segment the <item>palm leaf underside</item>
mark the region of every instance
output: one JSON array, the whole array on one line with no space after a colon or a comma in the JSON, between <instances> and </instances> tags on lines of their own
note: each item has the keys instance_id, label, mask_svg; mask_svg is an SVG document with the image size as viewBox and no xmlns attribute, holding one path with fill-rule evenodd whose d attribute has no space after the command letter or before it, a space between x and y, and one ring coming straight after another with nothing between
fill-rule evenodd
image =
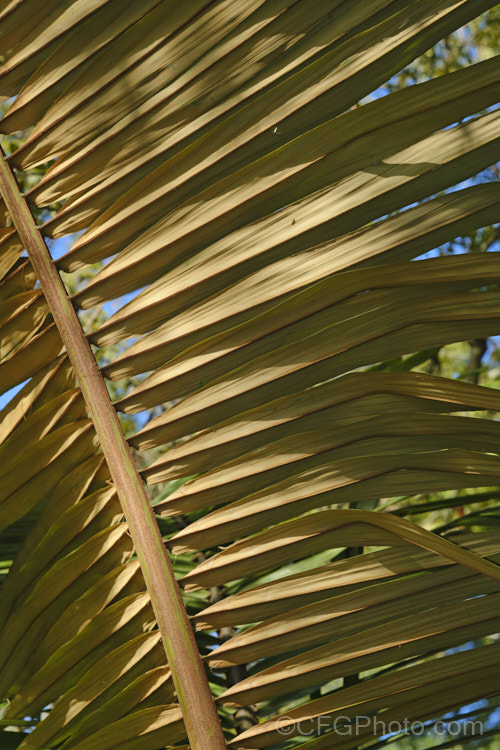
<instances>
[{"instance_id":1,"label":"palm leaf underside","mask_svg":"<svg viewBox=\"0 0 500 750\"><path fill-rule=\"evenodd\" d=\"M8 157L4 171L52 166L26 196L46 239L71 238L67 252L54 263L66 275L111 258L71 300L76 309L92 308L129 294L126 304L86 337L93 348L120 351L100 369L109 382L135 377L138 384L114 405L119 412L132 415L168 404L127 442L136 451L155 454L141 475L151 485L193 477L154 507L174 556L215 695L226 720L226 740L237 749L299 744L300 721L383 713L387 720L428 720L485 697L498 702L498 611L500 600L500 538L496 516L449 534L430 533L406 518L415 507L407 498L439 491L497 487L500 476L499 423L470 413L500 410L497 391L413 371L377 371L373 365L450 343L500 332L500 261L494 252L413 260L440 244L498 219L500 186L487 182L444 193L499 159L500 115L494 108L500 84L500 67L495 58L359 105L355 105L442 38L492 6L475 0L246 0L145 0L139 4L112 0L10 0L0 12L1 95L11 99L1 133L29 132L24 144ZM18 746L24 750L150 749L186 745L186 731L143 574L96 430L59 330L19 231L18 220L5 194L0 205L1 392L28 381L3 409L0 430L0 522L3 559L13 559L0 596L0 687L7 701L1 721L5 728L54 706ZM256 706L261 722L241 731L232 707ZM335 747L352 748L374 739L371 726L360 734L335 736ZM306 749L332 748L331 734L300 743ZM227 679L238 665L249 665L241 681ZM365 548L353 556L333 558L344 548ZM375 508L392 497L391 514ZM482 644L466 651L455 648L473 640ZM57 206L45 222L42 208Z\"/></svg>"}]
</instances>

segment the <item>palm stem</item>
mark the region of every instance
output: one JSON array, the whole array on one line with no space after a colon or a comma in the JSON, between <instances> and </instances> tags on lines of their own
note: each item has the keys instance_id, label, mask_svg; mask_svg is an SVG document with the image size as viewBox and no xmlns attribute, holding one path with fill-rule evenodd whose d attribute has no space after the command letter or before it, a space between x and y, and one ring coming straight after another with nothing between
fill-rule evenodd
<instances>
[{"instance_id":1,"label":"palm stem","mask_svg":"<svg viewBox=\"0 0 500 750\"><path fill-rule=\"evenodd\" d=\"M226 745L208 682L172 567L142 481L135 466L118 418L91 349L54 263L4 154L0 151L0 190L4 201L13 219L15 227L39 279L41 288L60 334L80 386L121 504L142 569L162 638L192 750L222 750Z\"/></svg>"}]
</instances>

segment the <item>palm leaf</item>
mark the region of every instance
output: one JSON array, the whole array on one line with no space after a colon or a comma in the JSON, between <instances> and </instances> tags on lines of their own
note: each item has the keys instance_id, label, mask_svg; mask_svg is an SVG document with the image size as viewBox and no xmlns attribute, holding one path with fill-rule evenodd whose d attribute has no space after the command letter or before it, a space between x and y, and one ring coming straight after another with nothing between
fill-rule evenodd
<instances>
[{"instance_id":1,"label":"palm leaf","mask_svg":"<svg viewBox=\"0 0 500 750\"><path fill-rule=\"evenodd\" d=\"M494 510L434 533L404 518L422 507L400 499L430 493L477 489L476 499L498 485L498 424L478 412L498 410L497 391L419 372L377 371L375 365L450 343L499 333L500 265L495 252L416 259L450 239L496 221L500 196L496 183L455 187L498 159L500 130L496 103L500 73L494 58L368 102L363 99L442 38L492 6L479 0L308 1L160 0L125 5L119 0L74 0L68 3L11 0L0 11L0 93L11 101L0 127L7 136L26 131L19 146L8 137L1 162L0 297L2 392L24 384L1 411L0 526L8 571L0 598L3 727L48 713L21 741L21 749L160 748L188 741L193 749L273 746L301 733L302 722L328 717L336 746L354 747L378 735L372 724L355 735L336 732L334 721L363 715L427 721L480 699L497 697L498 645L490 641L498 630L500 535ZM125 303L107 320L83 330L76 312L107 304L125 295ZM257 705L261 723L247 729L223 707L217 720L212 695L223 706ZM117 416L161 408L159 413L127 440ZM188 479L151 510L145 486ZM105 383L134 376L141 378L112 404ZM73 234L66 253L54 262L46 242ZM89 283L75 291L70 275L95 264ZM20 170L44 175L23 197ZM300 746L331 748L332 734ZM145 452L147 466L135 465L130 449ZM447 495L430 507L454 505ZM391 514L377 504L392 497ZM176 570L165 553L161 527ZM187 615L198 629L198 646Z\"/></svg>"}]
</instances>

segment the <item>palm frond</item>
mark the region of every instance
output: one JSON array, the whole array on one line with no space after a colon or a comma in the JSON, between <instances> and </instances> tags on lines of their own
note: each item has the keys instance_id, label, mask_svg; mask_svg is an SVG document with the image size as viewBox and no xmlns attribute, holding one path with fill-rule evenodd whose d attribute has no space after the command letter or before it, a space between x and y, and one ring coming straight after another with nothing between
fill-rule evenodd
<instances>
[{"instance_id":1,"label":"palm frond","mask_svg":"<svg viewBox=\"0 0 500 750\"><path fill-rule=\"evenodd\" d=\"M481 412L499 410L498 391L421 372L376 371L379 364L455 342L498 334L500 322L500 263L495 252L421 258L443 243L498 220L499 184L466 184L500 155L499 66L494 58L367 102L366 97L445 36L492 6L483 0L235 0L55 1L11 0L0 12L3 63L0 93L11 102L0 126L4 134L24 134L23 143L2 161L0 256L1 385L3 392L26 383L1 411L0 528L9 555L18 547L0 598L3 726L51 710L21 742L21 750L171 747L188 739L193 750L224 747L201 664L203 655L227 740L235 747L268 747L300 735L302 722L364 715L427 721L479 699L497 697L500 536L495 508L432 531L405 518L434 500L410 500L422 494L478 489L477 496L499 485L499 425ZM191 478L154 506L173 557L183 555L176 570L199 640L196 648L165 551L114 411L134 415L149 409L160 412L127 440L132 449L145 452L144 482L151 485ZM74 314L124 297L117 311L82 334ZM179 652L184 638L203 694L203 705L193 702ZM90 281L69 296L55 270L74 273L98 264ZM255 705L262 723L250 728L235 723L226 707ZM335 746L356 747L378 736L371 724L355 735L334 733ZM12 175L37 168L45 174L23 199ZM141 376L111 407L103 382ZM66 253L52 262L42 242L74 234ZM89 345L117 353L98 373ZM299 747L330 748L332 733ZM39 258L43 257L60 298L54 298ZM137 531L142 523L152 533L150 546Z\"/></svg>"}]
</instances>

